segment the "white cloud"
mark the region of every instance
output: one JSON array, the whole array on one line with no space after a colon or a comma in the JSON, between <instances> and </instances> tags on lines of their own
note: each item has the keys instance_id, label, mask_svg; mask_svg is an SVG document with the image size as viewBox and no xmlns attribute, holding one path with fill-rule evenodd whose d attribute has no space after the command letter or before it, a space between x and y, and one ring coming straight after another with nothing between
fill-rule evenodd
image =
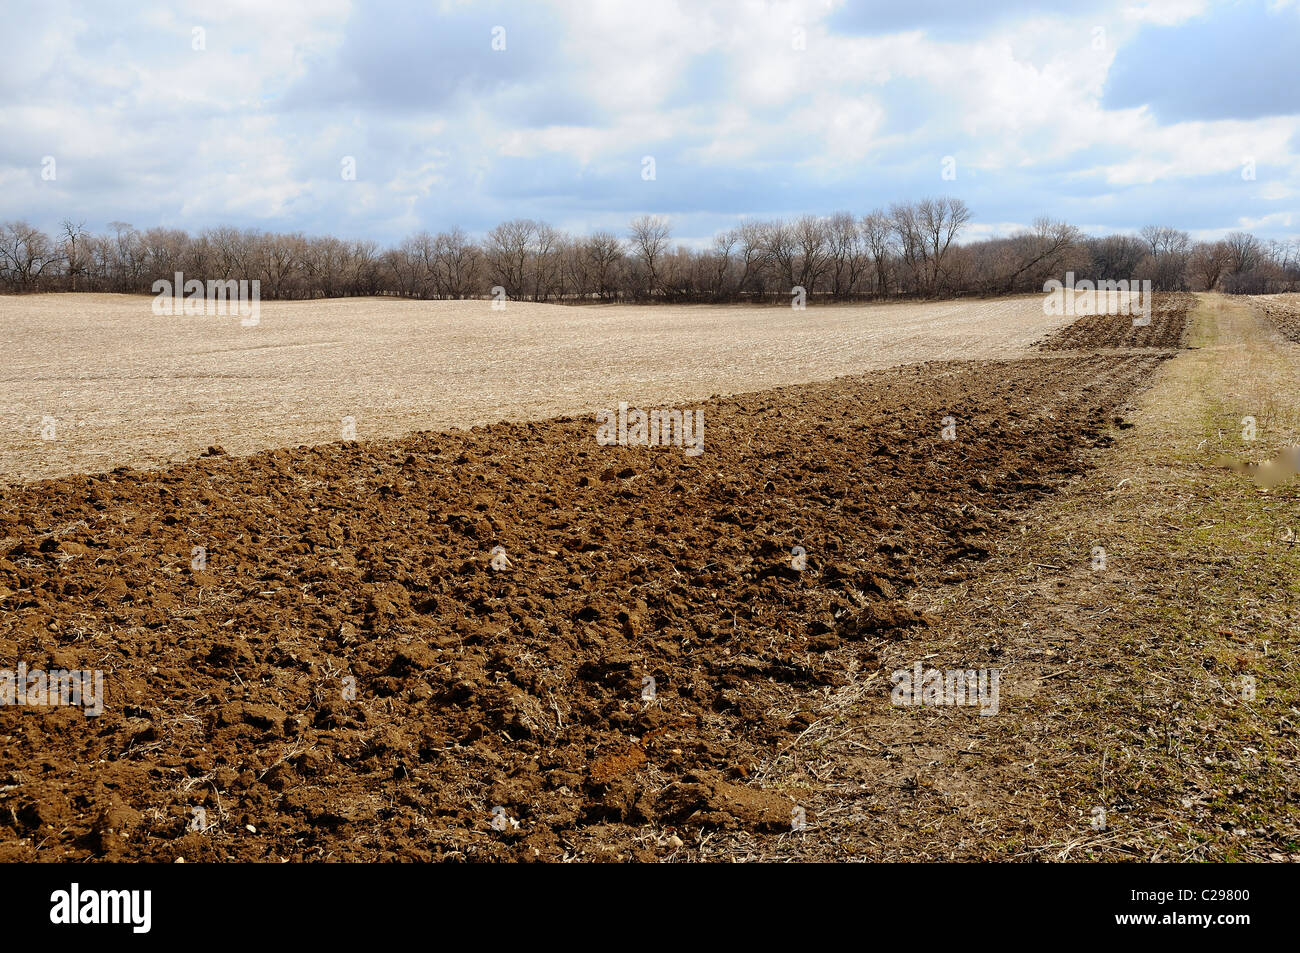
<instances>
[{"instance_id":1,"label":"white cloud","mask_svg":"<svg viewBox=\"0 0 1300 953\"><path fill-rule=\"evenodd\" d=\"M1124 8L1124 16L1129 20L1167 26L1173 26L1205 13L1209 6L1208 0L1149 0L1145 2Z\"/></svg>"},{"instance_id":2,"label":"white cloud","mask_svg":"<svg viewBox=\"0 0 1300 953\"><path fill-rule=\"evenodd\" d=\"M1206 0L1120 1L1076 15L1027 13L983 32L931 34L917 27L875 36L833 32L826 0L627 4L588 0L555 0L551 17L561 37L555 59L531 73L442 102L413 103L392 88L392 102L352 102L338 55L368 13L343 0L238 1L227 5L145 3L119 24L105 11L56 5L23 18L0 41L0 77L13 92L0 107L0 218L61 213L59 206L78 206L108 218L195 228L229 219L286 228L445 227L429 215L504 210L606 224L647 196L678 203L683 216L716 206L720 189L736 188L732 217L786 203L814 212L980 184L986 229L1013 230L1026 182L1046 198L1082 192L1118 206L1121 193L1194 180L1199 200L1206 176L1221 176L1217 201L1286 201L1300 192L1300 117L1161 124L1148 108L1105 109L1102 102L1114 58L1145 27L1183 23L1207 10ZM531 198L500 169L575 167L619 206L594 210L571 203L584 184L541 175ZM640 181L638 162L647 153L661 164L657 192ZM337 170L343 154L358 157L359 180L342 189ZM39 180L39 158L50 153L60 161L57 183ZM955 154L960 178L950 186L939 178L939 160ZM1261 179L1250 188L1237 175L1246 156L1255 160ZM189 47L194 25L207 30L205 51ZM438 7L466 14L474 5L444 0ZM403 25L370 22L379 37ZM1274 228L1282 220L1269 212L1256 218ZM321 94L288 100L287 90Z\"/></svg>"}]
</instances>

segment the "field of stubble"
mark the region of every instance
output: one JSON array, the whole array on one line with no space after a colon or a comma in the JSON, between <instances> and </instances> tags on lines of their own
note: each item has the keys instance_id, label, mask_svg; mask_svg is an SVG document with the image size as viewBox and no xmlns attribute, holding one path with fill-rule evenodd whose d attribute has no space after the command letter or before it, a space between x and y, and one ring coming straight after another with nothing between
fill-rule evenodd
<instances>
[{"instance_id":1,"label":"field of stubble","mask_svg":"<svg viewBox=\"0 0 1300 953\"><path fill-rule=\"evenodd\" d=\"M262 304L260 326L245 329L236 317L157 317L147 296L85 295L0 296L0 484L129 466L150 467L193 458L212 444L234 454L339 440L345 416L354 418L357 439L389 438L407 433L568 414L585 416L621 401L658 407L926 360L985 359L1010 356L1071 319L1044 316L1040 298L809 308L711 306L578 308L510 301L506 312L493 312L487 301L414 302L390 299L350 299ZM55 440L41 440L42 420L53 417Z\"/></svg>"}]
</instances>

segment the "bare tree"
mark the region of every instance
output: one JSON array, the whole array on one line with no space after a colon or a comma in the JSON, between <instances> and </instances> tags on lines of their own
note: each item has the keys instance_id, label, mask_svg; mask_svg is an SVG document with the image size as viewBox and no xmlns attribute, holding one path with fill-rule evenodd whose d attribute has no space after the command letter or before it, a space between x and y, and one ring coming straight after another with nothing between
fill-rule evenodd
<instances>
[{"instance_id":1,"label":"bare tree","mask_svg":"<svg viewBox=\"0 0 1300 953\"><path fill-rule=\"evenodd\" d=\"M1090 269L1091 277L1095 279L1117 279L1135 276L1139 265L1147 253L1147 247L1144 241L1132 235L1111 235L1101 238L1087 240L1086 244L1091 260Z\"/></svg>"},{"instance_id":2,"label":"bare tree","mask_svg":"<svg viewBox=\"0 0 1300 953\"><path fill-rule=\"evenodd\" d=\"M81 256L82 252L80 248L85 230L84 220L75 223L70 219L64 218L61 223L61 227L63 238L63 256L66 263L65 268L69 281L69 290L75 292L77 277L83 273L84 268Z\"/></svg>"},{"instance_id":3,"label":"bare tree","mask_svg":"<svg viewBox=\"0 0 1300 953\"><path fill-rule=\"evenodd\" d=\"M831 216L826 225L831 259L831 294L839 300L855 293L866 262L863 246L863 238L855 217L850 212L838 212Z\"/></svg>"},{"instance_id":4,"label":"bare tree","mask_svg":"<svg viewBox=\"0 0 1300 953\"><path fill-rule=\"evenodd\" d=\"M776 278L780 282L782 291L788 294L791 288L798 283L795 276L795 264L798 253L798 248L794 229L791 225L778 221L765 224L767 260L776 272Z\"/></svg>"},{"instance_id":5,"label":"bare tree","mask_svg":"<svg viewBox=\"0 0 1300 953\"><path fill-rule=\"evenodd\" d=\"M736 293L741 296L756 284L761 284L762 272L768 261L766 228L763 223L752 221L745 221L730 232L735 244L739 258L738 264L740 271L736 281Z\"/></svg>"},{"instance_id":6,"label":"bare tree","mask_svg":"<svg viewBox=\"0 0 1300 953\"><path fill-rule=\"evenodd\" d=\"M1229 249L1223 241L1217 242L1200 242L1193 247L1189 260L1189 270L1205 290L1212 291L1216 289L1230 259Z\"/></svg>"},{"instance_id":7,"label":"bare tree","mask_svg":"<svg viewBox=\"0 0 1300 953\"><path fill-rule=\"evenodd\" d=\"M797 250L798 270L797 284L805 289L807 295L811 296L830 266L830 249L828 232L826 224L822 219L812 216L804 216L795 222L791 230L793 242Z\"/></svg>"},{"instance_id":8,"label":"bare tree","mask_svg":"<svg viewBox=\"0 0 1300 953\"><path fill-rule=\"evenodd\" d=\"M998 281L1002 291L1009 292L1015 289L1017 281L1024 276L1031 277L1035 286L1059 273L1066 255L1075 248L1081 239L1081 233L1074 225L1041 217L1035 221L1033 229L1014 236L1009 244L1011 255L1011 264L1006 274L999 276Z\"/></svg>"},{"instance_id":9,"label":"bare tree","mask_svg":"<svg viewBox=\"0 0 1300 953\"><path fill-rule=\"evenodd\" d=\"M423 262L419 247L419 236L408 236L395 248L390 250L383 256L393 291L403 297L422 297L423 283Z\"/></svg>"},{"instance_id":10,"label":"bare tree","mask_svg":"<svg viewBox=\"0 0 1300 953\"><path fill-rule=\"evenodd\" d=\"M1175 291L1186 290L1187 268L1191 245L1190 237L1187 232L1166 226L1149 225L1142 228L1139 233L1148 246L1149 254L1138 269L1139 276L1152 281L1153 289L1159 291Z\"/></svg>"},{"instance_id":11,"label":"bare tree","mask_svg":"<svg viewBox=\"0 0 1300 953\"><path fill-rule=\"evenodd\" d=\"M4 277L20 291L33 290L47 270L52 272L63 258L47 236L37 228L24 221L12 221L0 226L0 277Z\"/></svg>"},{"instance_id":12,"label":"bare tree","mask_svg":"<svg viewBox=\"0 0 1300 953\"><path fill-rule=\"evenodd\" d=\"M633 258L646 272L649 292L653 294L660 289L661 280L660 271L662 260L668 247L671 231L668 221L658 216L640 216L630 224L629 231L630 252Z\"/></svg>"},{"instance_id":13,"label":"bare tree","mask_svg":"<svg viewBox=\"0 0 1300 953\"><path fill-rule=\"evenodd\" d=\"M1255 236L1247 232L1235 231L1224 237L1223 243L1227 251L1227 269L1229 274L1235 275L1254 270L1260 265L1263 255L1263 246Z\"/></svg>"},{"instance_id":14,"label":"bare tree","mask_svg":"<svg viewBox=\"0 0 1300 953\"><path fill-rule=\"evenodd\" d=\"M547 223L535 223L528 248L532 281L532 296L534 301L540 301L550 296L560 272L556 249L562 237L558 231Z\"/></svg>"},{"instance_id":15,"label":"bare tree","mask_svg":"<svg viewBox=\"0 0 1300 953\"><path fill-rule=\"evenodd\" d=\"M953 241L970 219L970 211L961 199L950 198L924 199L916 205L916 224L923 241L929 270L925 289L928 294L934 294L938 289L940 277L944 270L944 261Z\"/></svg>"},{"instance_id":16,"label":"bare tree","mask_svg":"<svg viewBox=\"0 0 1300 953\"><path fill-rule=\"evenodd\" d=\"M477 292L482 270L482 257L478 248L463 230L458 227L448 232L439 233L433 244L433 256L439 293L451 298L465 298Z\"/></svg>"},{"instance_id":17,"label":"bare tree","mask_svg":"<svg viewBox=\"0 0 1300 953\"><path fill-rule=\"evenodd\" d=\"M1143 240L1147 242L1150 252L1154 256L1183 253L1187 251L1190 246L1190 236L1184 231L1166 226L1147 225L1142 228L1139 233Z\"/></svg>"},{"instance_id":18,"label":"bare tree","mask_svg":"<svg viewBox=\"0 0 1300 953\"><path fill-rule=\"evenodd\" d=\"M913 203L897 203L890 206L889 221L893 242L905 275L910 279L911 291L923 291L928 271L927 258L927 249L920 222L917 206Z\"/></svg>"},{"instance_id":19,"label":"bare tree","mask_svg":"<svg viewBox=\"0 0 1300 953\"><path fill-rule=\"evenodd\" d=\"M142 233L125 222L112 222L108 234L86 233L83 223L66 220L53 236L23 221L0 224L0 288L23 292L62 289L148 292L154 279L179 272L192 279L256 278L266 298L384 294L453 298L483 295L495 284L538 301L659 297L674 300L742 300L801 285L811 294L887 296L899 292L930 295L968 291L999 293L1030 289L1068 269L1095 278L1150 277L1156 290L1182 290L1193 284L1238 294L1300 289L1300 239L1264 241L1246 232L1234 232L1221 242L1192 244L1186 232L1166 226L1147 226L1139 236L1121 235L1084 239L1072 225L1044 218L1014 236L959 244L971 213L959 199L943 198L894 205L856 219L848 212L771 222L744 221L716 236L708 248L672 247L668 221L648 214L632 221L626 240L604 230L578 238L527 218L501 223L479 241L458 228L432 235L422 231L385 250L369 241L213 227L194 235L176 229L152 228Z\"/></svg>"},{"instance_id":20,"label":"bare tree","mask_svg":"<svg viewBox=\"0 0 1300 953\"><path fill-rule=\"evenodd\" d=\"M587 268L594 292L602 299L613 296L616 270L623 257L623 251L619 240L613 233L606 231L596 231L581 243L581 256Z\"/></svg>"},{"instance_id":21,"label":"bare tree","mask_svg":"<svg viewBox=\"0 0 1300 953\"><path fill-rule=\"evenodd\" d=\"M525 292L529 260L537 223L524 219L516 219L497 226L487 234L486 251L491 280L505 289L507 295L512 298L521 297Z\"/></svg>"},{"instance_id":22,"label":"bare tree","mask_svg":"<svg viewBox=\"0 0 1300 953\"><path fill-rule=\"evenodd\" d=\"M875 292L883 297L889 294L889 260L892 220L882 210L878 209L863 217L861 224L861 231L875 273Z\"/></svg>"}]
</instances>

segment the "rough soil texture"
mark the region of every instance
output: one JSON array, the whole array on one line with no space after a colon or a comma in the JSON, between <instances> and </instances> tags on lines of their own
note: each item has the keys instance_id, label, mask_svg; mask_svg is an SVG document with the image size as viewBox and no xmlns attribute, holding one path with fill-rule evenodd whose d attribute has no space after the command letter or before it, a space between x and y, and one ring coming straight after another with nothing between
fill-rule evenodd
<instances>
[{"instance_id":1,"label":"rough soil texture","mask_svg":"<svg viewBox=\"0 0 1300 953\"><path fill-rule=\"evenodd\" d=\"M792 308L740 306L569 306L512 302L494 312L489 301L414 301L366 299L262 303L260 325L244 328L237 317L162 317L151 314L149 296L57 294L0 298L0 483L187 461L214 443L235 455L340 440L350 417L358 439L397 438L410 432L592 413L621 401L648 407L820 380L913 362L1021 357L1024 348L1070 319L1043 315L1041 295L987 300ZM54 421L53 440L41 439L44 418Z\"/></svg>"},{"instance_id":2,"label":"rough soil texture","mask_svg":"<svg viewBox=\"0 0 1300 953\"><path fill-rule=\"evenodd\" d=\"M1300 343L1300 294L1271 295L1251 296L1251 300L1265 315L1268 320L1290 341Z\"/></svg>"},{"instance_id":3,"label":"rough soil texture","mask_svg":"<svg viewBox=\"0 0 1300 953\"><path fill-rule=\"evenodd\" d=\"M1105 314L1083 316L1039 342L1038 347L1047 350L1083 350L1133 348L1173 349L1183 346L1186 334L1187 315L1194 302L1194 295L1183 293L1159 293L1154 296L1149 325L1134 325L1134 316Z\"/></svg>"},{"instance_id":4,"label":"rough soil texture","mask_svg":"<svg viewBox=\"0 0 1300 953\"><path fill-rule=\"evenodd\" d=\"M1167 357L1144 354L921 365L704 402L705 453L692 459L676 448L598 447L592 418L496 425L471 431L201 459L172 469L75 476L6 489L0 513L0 659L33 667L104 669L108 704L97 720L72 709L0 708L0 857L7 859L662 859L721 837L789 836L793 809L815 796L816 774L781 780L771 767L823 720L811 704L872 678L887 702L882 656L936 622L908 601L909 593L964 584L1031 506L1082 472L1086 450L1109 444L1121 405ZM194 546L206 547L206 568L190 567ZM769 704L776 690L792 692L788 708ZM491 568L497 545L510 565ZM941 437L950 416L956 440Z\"/></svg>"}]
</instances>

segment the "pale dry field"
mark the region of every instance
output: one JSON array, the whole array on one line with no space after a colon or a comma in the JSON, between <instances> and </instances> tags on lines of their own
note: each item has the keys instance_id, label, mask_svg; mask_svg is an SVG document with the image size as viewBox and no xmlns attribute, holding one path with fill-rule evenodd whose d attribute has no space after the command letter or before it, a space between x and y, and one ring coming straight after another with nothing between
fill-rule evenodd
<instances>
[{"instance_id":1,"label":"pale dry field","mask_svg":"<svg viewBox=\"0 0 1300 953\"><path fill-rule=\"evenodd\" d=\"M244 328L237 317L161 317L152 315L149 296L82 295L0 296L0 483L131 466L148 467L188 458L215 444L234 454L341 439L343 417L354 417L357 439L397 436L409 432L562 415L588 415L614 405L689 407L691 400L829 378L921 360L1009 358L1073 318L1045 316L1041 296L954 302L792 308L728 306L566 306L510 302L504 312L491 311L488 301L422 302L376 298L262 303L260 325ZM42 419L55 418L55 440L42 440Z\"/></svg>"},{"instance_id":2,"label":"pale dry field","mask_svg":"<svg viewBox=\"0 0 1300 953\"><path fill-rule=\"evenodd\" d=\"M1300 312L1300 292L1287 292L1264 295L1252 295L1247 297L1251 302L1269 307L1280 307L1295 312Z\"/></svg>"},{"instance_id":3,"label":"pale dry field","mask_svg":"<svg viewBox=\"0 0 1300 953\"><path fill-rule=\"evenodd\" d=\"M1271 303L1282 304L1292 308L1296 308L1300 309L1300 293L1296 292L1281 293L1266 295L1253 295L1249 296L1251 301L1262 303Z\"/></svg>"}]
</instances>

